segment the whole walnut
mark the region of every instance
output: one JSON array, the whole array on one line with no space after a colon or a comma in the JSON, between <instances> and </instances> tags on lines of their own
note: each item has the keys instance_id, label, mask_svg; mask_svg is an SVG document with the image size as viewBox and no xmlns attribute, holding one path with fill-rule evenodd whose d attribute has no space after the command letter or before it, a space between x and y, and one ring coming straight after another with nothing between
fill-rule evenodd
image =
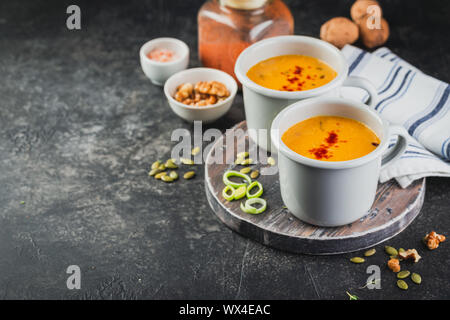
<instances>
[{"instance_id":1,"label":"whole walnut","mask_svg":"<svg viewBox=\"0 0 450 320\"><path fill-rule=\"evenodd\" d=\"M376 21L373 17L366 15L361 21L359 25L359 31L363 43L366 47L371 48L377 47L382 45L386 42L389 37L389 26L386 20L383 18L380 19L380 25L378 29L374 22ZM374 29L370 29L371 26Z\"/></svg>"},{"instance_id":2,"label":"whole walnut","mask_svg":"<svg viewBox=\"0 0 450 320\"><path fill-rule=\"evenodd\" d=\"M359 33L358 26L353 22L349 19L344 17L335 17L323 24L320 30L320 38L325 41L329 42L339 48L343 47L347 44L351 44L355 42L359 37Z\"/></svg>"},{"instance_id":3,"label":"whole walnut","mask_svg":"<svg viewBox=\"0 0 450 320\"><path fill-rule=\"evenodd\" d=\"M378 6L380 15L381 18L382 16L382 11L381 7L377 1L373 0L357 0L352 6L350 12L351 17L353 21L359 24L363 17L368 14L367 9L370 6L374 6L372 5Z\"/></svg>"}]
</instances>

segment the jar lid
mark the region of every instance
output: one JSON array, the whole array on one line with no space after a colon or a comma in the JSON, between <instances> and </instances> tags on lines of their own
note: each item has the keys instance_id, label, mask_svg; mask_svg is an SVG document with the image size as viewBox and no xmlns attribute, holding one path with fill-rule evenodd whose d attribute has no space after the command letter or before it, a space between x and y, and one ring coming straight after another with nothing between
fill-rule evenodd
<instances>
[{"instance_id":1,"label":"jar lid","mask_svg":"<svg viewBox=\"0 0 450 320\"><path fill-rule=\"evenodd\" d=\"M267 1L268 0L220 0L221 5L222 5L236 9L245 10L250 10L259 8L265 5Z\"/></svg>"}]
</instances>

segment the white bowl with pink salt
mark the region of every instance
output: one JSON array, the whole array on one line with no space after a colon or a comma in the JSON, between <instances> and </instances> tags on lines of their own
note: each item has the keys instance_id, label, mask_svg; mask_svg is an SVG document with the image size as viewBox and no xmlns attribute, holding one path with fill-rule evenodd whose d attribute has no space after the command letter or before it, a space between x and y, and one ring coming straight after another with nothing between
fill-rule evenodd
<instances>
[{"instance_id":1,"label":"white bowl with pink salt","mask_svg":"<svg viewBox=\"0 0 450 320\"><path fill-rule=\"evenodd\" d=\"M153 84L163 86L165 82L169 77L178 72L187 68L189 60L189 47L181 40L173 38L156 38L145 43L140 49L140 61L143 72L149 78Z\"/></svg>"}]
</instances>

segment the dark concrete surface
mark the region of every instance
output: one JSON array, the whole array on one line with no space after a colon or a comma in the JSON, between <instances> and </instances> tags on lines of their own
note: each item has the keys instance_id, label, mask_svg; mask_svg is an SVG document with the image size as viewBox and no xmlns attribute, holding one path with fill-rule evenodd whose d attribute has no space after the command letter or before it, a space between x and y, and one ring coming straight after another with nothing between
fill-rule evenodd
<instances>
[{"instance_id":1,"label":"dark concrete surface","mask_svg":"<svg viewBox=\"0 0 450 320\"><path fill-rule=\"evenodd\" d=\"M428 178L425 203L421 215L403 232L386 243L398 247L418 248L423 257L419 263L407 267L423 276L422 286L411 284L407 293L395 287L395 276L385 268L386 255L380 251L369 261L382 269L382 290L358 289L366 283L365 265L354 265L347 260L355 254L332 256L308 256L285 253L248 240L230 231L214 217L205 199L202 167L198 167L196 180L165 184L147 177L149 164L156 159L170 157L170 133L177 128L193 129L170 111L161 88L152 86L141 71L138 58L139 47L147 40L161 36L177 37L187 42L191 50L191 66L198 66L196 46L196 13L202 1L4 1L0 4L0 298L9 299L174 299L314 299L318 298L347 299L346 290L364 299L449 299L450 295L448 267L450 263L450 243L445 243L433 253L425 250L419 240L432 229L448 234L450 223L450 179ZM448 18L450 14L448 1L394 1L382 1L392 34L387 46L426 73L450 82ZM296 34L318 36L320 24L336 15L348 16L351 1L292 1L287 1L294 14ZM77 3L82 10L82 31L68 31L65 24L67 5ZM242 96L238 95L230 113L213 126L224 129L243 119ZM82 273L81 290L68 290L66 268L71 264L80 265Z\"/></svg>"}]
</instances>

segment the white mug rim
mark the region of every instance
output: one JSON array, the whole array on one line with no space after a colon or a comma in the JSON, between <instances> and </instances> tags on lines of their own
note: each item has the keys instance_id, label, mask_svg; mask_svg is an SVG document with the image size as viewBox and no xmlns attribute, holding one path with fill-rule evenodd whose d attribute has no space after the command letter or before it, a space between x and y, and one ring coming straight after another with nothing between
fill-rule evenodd
<instances>
[{"instance_id":1,"label":"white mug rim","mask_svg":"<svg viewBox=\"0 0 450 320\"><path fill-rule=\"evenodd\" d=\"M348 64L344 56L340 50L327 42L313 37L296 35L287 35L268 38L255 43L243 50L236 61L234 71L236 76L243 86L247 87L260 94L271 97L282 99L303 99L321 95L334 89L341 86L348 75ZM339 57L341 64L345 67L341 73L337 71L337 76L332 80L326 84L313 89L302 91L283 91L266 88L249 79L242 67L242 60L254 50L267 44L280 44L286 42L299 42L312 44L325 50L329 50L334 54Z\"/></svg>"},{"instance_id":2,"label":"white mug rim","mask_svg":"<svg viewBox=\"0 0 450 320\"><path fill-rule=\"evenodd\" d=\"M346 169L361 166L382 156L383 152L387 149L389 140L389 123L380 117L377 113L361 102L343 98L317 97L295 102L284 109L277 115L273 121L271 129L271 137L272 143L278 151L290 159L296 162L312 167L327 169ZM383 135L380 139L380 144L371 152L364 156L350 160L342 161L325 161L308 158L299 154L292 150L282 141L279 129L280 122L288 112L295 108L299 108L300 109L311 104L316 104L319 103L344 104L351 108L357 108L362 110L378 121L383 126Z\"/></svg>"}]
</instances>

